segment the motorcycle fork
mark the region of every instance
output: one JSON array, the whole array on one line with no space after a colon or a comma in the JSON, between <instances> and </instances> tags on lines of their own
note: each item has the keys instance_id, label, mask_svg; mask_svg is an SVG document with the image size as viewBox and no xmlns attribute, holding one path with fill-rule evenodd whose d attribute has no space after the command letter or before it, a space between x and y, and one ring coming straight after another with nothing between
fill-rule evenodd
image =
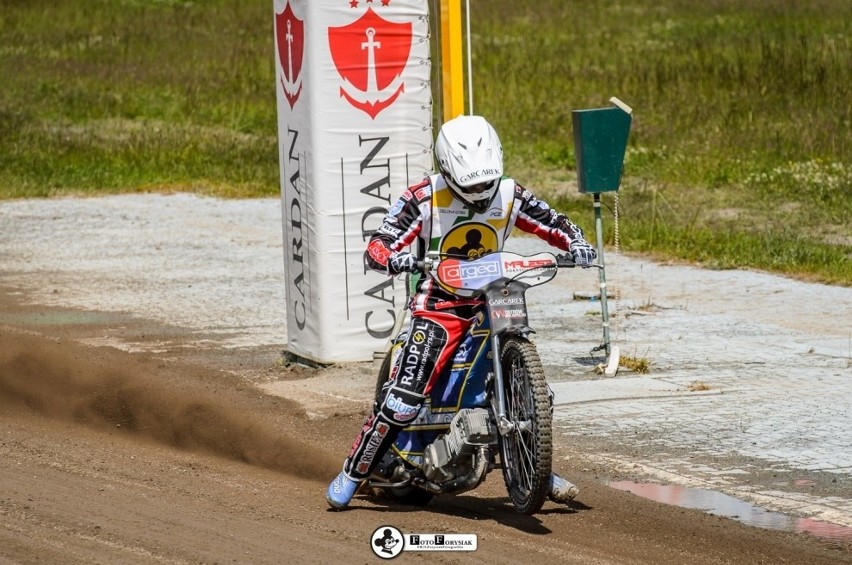
<instances>
[{"instance_id":1,"label":"motorcycle fork","mask_svg":"<svg viewBox=\"0 0 852 565\"><path fill-rule=\"evenodd\" d=\"M492 408L494 412L498 430L500 435L504 436L512 432L515 428L515 424L506 418L506 403L504 383L504 376L502 372L502 367L500 359L500 335L494 331L491 336L492 365L494 381L494 387L492 397Z\"/></svg>"}]
</instances>

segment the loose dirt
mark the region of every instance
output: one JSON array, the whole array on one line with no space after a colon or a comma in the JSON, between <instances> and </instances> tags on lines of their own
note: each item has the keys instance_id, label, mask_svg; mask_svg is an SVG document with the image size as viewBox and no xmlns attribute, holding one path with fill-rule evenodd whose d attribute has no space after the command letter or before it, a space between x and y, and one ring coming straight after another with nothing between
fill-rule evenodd
<instances>
[{"instance_id":1,"label":"loose dirt","mask_svg":"<svg viewBox=\"0 0 852 565\"><path fill-rule=\"evenodd\" d=\"M181 329L111 313L28 305L25 293L0 289L0 492L0 563L378 563L370 548L370 536L379 526L392 525L404 532L477 534L479 550L465 554L403 552L396 563L798 563L817 564L852 563L850 547L800 534L759 529L697 511L659 504L604 486L583 468L562 467L583 490L569 507L547 503L540 514L530 517L515 514L498 474L491 474L482 488L464 495L436 498L428 507L415 509L359 494L347 512L331 512L322 497L363 417L367 405L329 396L322 412L307 411L294 399L264 393L263 387L276 382L307 382L309 378L322 378L322 371L282 365L278 349L268 346L234 352L199 345L175 347L154 354L85 345L104 333L137 342L182 343ZM370 365L330 368L351 378L370 378ZM557 460L571 454L569 445L557 444Z\"/></svg>"}]
</instances>

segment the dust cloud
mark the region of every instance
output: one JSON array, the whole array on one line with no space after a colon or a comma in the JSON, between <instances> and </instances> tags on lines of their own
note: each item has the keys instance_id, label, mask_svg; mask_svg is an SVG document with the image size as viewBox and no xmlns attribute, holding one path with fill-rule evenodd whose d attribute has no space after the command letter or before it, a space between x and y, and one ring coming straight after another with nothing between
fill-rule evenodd
<instances>
[{"instance_id":1,"label":"dust cloud","mask_svg":"<svg viewBox=\"0 0 852 565\"><path fill-rule=\"evenodd\" d=\"M198 367L172 366L156 360L105 348L93 348L51 339L2 331L0 335L0 409L28 409L46 417L101 429L120 430L130 437L152 440L178 449L204 452L306 478L327 477L339 471L340 460L318 451L315 447L287 436L286 427L270 408L251 401L248 396L235 389L233 382L217 383L219 376ZM284 408L292 413L299 410L294 404Z\"/></svg>"}]
</instances>

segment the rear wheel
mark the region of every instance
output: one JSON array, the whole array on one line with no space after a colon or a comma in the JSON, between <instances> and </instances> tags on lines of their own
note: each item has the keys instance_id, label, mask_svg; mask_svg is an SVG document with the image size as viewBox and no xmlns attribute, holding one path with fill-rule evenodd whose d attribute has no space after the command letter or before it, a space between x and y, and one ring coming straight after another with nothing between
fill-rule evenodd
<instances>
[{"instance_id":1,"label":"rear wheel","mask_svg":"<svg viewBox=\"0 0 852 565\"><path fill-rule=\"evenodd\" d=\"M386 355L380 368L377 379L374 396L374 400L379 405L383 399L382 396L382 390L385 384L390 378L390 370L393 354L393 350L390 350Z\"/></svg>"},{"instance_id":2,"label":"rear wheel","mask_svg":"<svg viewBox=\"0 0 852 565\"><path fill-rule=\"evenodd\" d=\"M517 511L523 514L533 514L540 510L548 494L552 462L552 417L548 388L539 356L534 346L524 338L514 336L506 339L502 344L500 360L503 374L506 400L506 416L514 425L514 429L506 435L500 435L500 442L503 476L508 492Z\"/></svg>"}]
</instances>

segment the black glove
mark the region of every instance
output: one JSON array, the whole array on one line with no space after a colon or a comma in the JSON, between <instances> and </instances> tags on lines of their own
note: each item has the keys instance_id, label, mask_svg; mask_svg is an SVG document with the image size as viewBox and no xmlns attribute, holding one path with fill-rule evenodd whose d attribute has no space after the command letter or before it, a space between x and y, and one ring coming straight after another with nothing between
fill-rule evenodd
<instances>
[{"instance_id":1,"label":"black glove","mask_svg":"<svg viewBox=\"0 0 852 565\"><path fill-rule=\"evenodd\" d=\"M418 270L416 257L410 252L396 252L391 255L388 265L389 265L389 271L393 273L410 272L415 272Z\"/></svg>"},{"instance_id":2,"label":"black glove","mask_svg":"<svg viewBox=\"0 0 852 565\"><path fill-rule=\"evenodd\" d=\"M582 267L588 267L593 265L597 255L593 247L587 242L583 240L579 240L572 242L570 252L575 264Z\"/></svg>"}]
</instances>

